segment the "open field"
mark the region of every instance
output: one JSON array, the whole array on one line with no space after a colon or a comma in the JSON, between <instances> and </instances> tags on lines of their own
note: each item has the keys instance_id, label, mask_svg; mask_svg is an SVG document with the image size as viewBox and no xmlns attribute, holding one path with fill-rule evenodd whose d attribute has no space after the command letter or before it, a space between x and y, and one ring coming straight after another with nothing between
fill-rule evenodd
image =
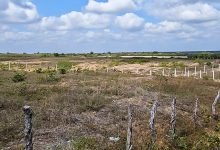
<instances>
[{"instance_id":1,"label":"open field","mask_svg":"<svg viewBox=\"0 0 220 150\"><path fill-rule=\"evenodd\" d=\"M126 145L128 117L127 110L129 105L131 105L132 113L132 141L133 149L148 149L150 144L151 134L149 128L150 111L153 104L157 99L159 104L156 115L155 126L157 135L155 144L153 149L192 149L199 150L216 149L220 148L220 123L218 119L212 119L211 107L220 87L220 60L216 59L152 59L134 58L130 59L120 58L105 58L73 56L59 57L43 57L30 55L26 57L11 57L0 56L0 63L1 64L0 73L0 149L23 149L24 144L23 125L23 113L22 109L24 105L30 105L33 111L33 137L34 149L71 150L98 149L121 150L125 149ZM174 97L177 99L176 134L174 140L169 137L171 109L171 102ZM198 121L195 126L192 118L194 109L195 102L198 97ZM185 68L191 72L189 78L185 72ZM215 70L215 80L213 81L212 71ZM220 111L220 105L217 105L217 111ZM112 139L119 137L119 140L113 141ZM200 79L200 69L202 72L202 78ZM207 67L204 73L204 64ZM197 74L195 76L195 65ZM164 76L162 72L164 68Z\"/></svg>"}]
</instances>

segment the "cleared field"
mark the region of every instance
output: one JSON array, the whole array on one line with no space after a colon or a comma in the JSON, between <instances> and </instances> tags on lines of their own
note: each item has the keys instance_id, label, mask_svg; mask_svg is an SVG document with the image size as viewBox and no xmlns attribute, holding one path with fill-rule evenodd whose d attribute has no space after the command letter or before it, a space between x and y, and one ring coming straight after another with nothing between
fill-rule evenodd
<instances>
[{"instance_id":1,"label":"cleared field","mask_svg":"<svg viewBox=\"0 0 220 150\"><path fill-rule=\"evenodd\" d=\"M151 135L149 127L150 110L154 102L158 100L158 107L155 120L155 127L157 135L154 149L218 149L220 141L220 136L219 132L220 128L219 120L213 119L211 115L211 107L214 100L220 87L220 82L213 82L211 78L197 79L193 77L171 76L154 75L150 76L140 72L144 70L160 70L163 68L172 69L177 68L183 71L185 67L191 68L191 72L193 72L195 63L200 70L207 61L198 62L191 60L153 60L128 59L97 59L75 58L39 58L35 59L16 59L21 63L29 63L29 68L33 64L33 70L24 72L25 67L16 70L16 65L11 67L11 71L4 69L0 71L0 149L23 149L24 142L23 139L23 113L22 109L24 105L30 105L33 111L33 137L34 149L40 150L49 149L125 149L126 144L128 115L127 108L131 104L133 136L132 141L133 149L147 149L150 143ZM178 100L176 106L177 111L176 122L176 136L173 140L169 137L171 108L171 104L174 97ZM195 126L192 118L195 102L197 98L199 99L198 124ZM218 66L219 60L215 60L210 63L216 65L215 70L218 71ZM18 74L25 78L21 81L16 80ZM36 71L41 63L42 71ZM62 67L66 72L59 71ZM207 65L208 70L213 68ZM219 105L217 105L217 112L220 108ZM56 71L56 64L58 64L58 70ZM12 62L13 65L14 60L6 60ZM108 72L105 69L110 68ZM139 72L135 73L138 68Z\"/></svg>"}]
</instances>

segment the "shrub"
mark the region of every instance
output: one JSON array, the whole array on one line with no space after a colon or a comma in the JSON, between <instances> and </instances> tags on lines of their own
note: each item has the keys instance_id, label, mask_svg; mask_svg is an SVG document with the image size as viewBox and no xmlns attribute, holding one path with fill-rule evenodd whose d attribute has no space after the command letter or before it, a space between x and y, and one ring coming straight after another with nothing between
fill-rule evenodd
<instances>
[{"instance_id":1,"label":"shrub","mask_svg":"<svg viewBox=\"0 0 220 150\"><path fill-rule=\"evenodd\" d=\"M51 72L49 73L48 73L47 77L47 81L50 82L57 82L61 79L54 74L56 73Z\"/></svg>"},{"instance_id":2,"label":"shrub","mask_svg":"<svg viewBox=\"0 0 220 150\"><path fill-rule=\"evenodd\" d=\"M204 81L205 80L209 80L209 78L206 74L206 76L203 76Z\"/></svg>"},{"instance_id":3,"label":"shrub","mask_svg":"<svg viewBox=\"0 0 220 150\"><path fill-rule=\"evenodd\" d=\"M25 80L26 78L25 74L17 73L12 77L12 81L16 83L17 82L21 82Z\"/></svg>"},{"instance_id":4,"label":"shrub","mask_svg":"<svg viewBox=\"0 0 220 150\"><path fill-rule=\"evenodd\" d=\"M60 74L66 74L67 73L66 69L62 68L60 69L59 70Z\"/></svg>"},{"instance_id":5,"label":"shrub","mask_svg":"<svg viewBox=\"0 0 220 150\"><path fill-rule=\"evenodd\" d=\"M43 72L42 68L38 68L37 70L36 68L36 73L43 73Z\"/></svg>"},{"instance_id":6,"label":"shrub","mask_svg":"<svg viewBox=\"0 0 220 150\"><path fill-rule=\"evenodd\" d=\"M54 53L54 57L59 57L59 53Z\"/></svg>"},{"instance_id":7,"label":"shrub","mask_svg":"<svg viewBox=\"0 0 220 150\"><path fill-rule=\"evenodd\" d=\"M94 148L95 150L96 140L97 139L86 137L83 137L79 138L72 142L72 145L74 149L79 150L92 149Z\"/></svg>"},{"instance_id":8,"label":"shrub","mask_svg":"<svg viewBox=\"0 0 220 150\"><path fill-rule=\"evenodd\" d=\"M208 66L212 66L212 63L211 62L207 62L206 65Z\"/></svg>"},{"instance_id":9,"label":"shrub","mask_svg":"<svg viewBox=\"0 0 220 150\"><path fill-rule=\"evenodd\" d=\"M72 62L66 61L59 61L58 64L58 68L65 69L66 70L70 70L71 69L73 65L76 65Z\"/></svg>"}]
</instances>

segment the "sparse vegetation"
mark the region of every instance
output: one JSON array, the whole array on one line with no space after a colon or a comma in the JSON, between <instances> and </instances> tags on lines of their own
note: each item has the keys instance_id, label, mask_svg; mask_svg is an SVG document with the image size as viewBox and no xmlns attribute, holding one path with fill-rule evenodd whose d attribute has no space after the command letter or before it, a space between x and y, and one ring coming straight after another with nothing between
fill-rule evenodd
<instances>
[{"instance_id":1,"label":"sparse vegetation","mask_svg":"<svg viewBox=\"0 0 220 150\"><path fill-rule=\"evenodd\" d=\"M154 60L130 59L126 60L118 59L107 60L99 59L74 59L74 63L69 57L64 61L59 58L50 58L45 62L53 66L58 62L58 73L52 67L48 68L47 64L43 64L41 68L36 64L37 69L26 73L4 70L0 70L0 136L0 150L9 147L12 149L23 149L22 141L23 135L23 118L22 107L25 105L30 105L34 112L33 117L34 145L35 149L61 149L68 150L75 149L79 150L84 149L125 149L127 126L127 106L131 103L133 116L133 149L145 149L149 144L150 135L148 127L149 114L149 110L155 100L159 101L158 111L156 115L156 122L157 138L154 149L215 149L219 148L219 132L220 128L218 120L213 120L211 116L210 107L220 86L220 82L213 82L208 75L202 77L206 80L182 77L167 77L159 75L149 76L140 74L122 73L110 70L107 74L105 69L96 69L99 71L83 70L76 64L88 62L86 64L104 64L114 66L121 65L140 64L144 63L148 68L148 63L157 67L172 67L181 68L196 62L189 60L185 61L163 60ZM172 97L177 97L177 117L176 136L173 141L168 137L170 117L170 108ZM192 120L192 109L196 98L199 98L199 121L200 125L195 129ZM110 137L119 137L119 141L115 142L110 140ZM82 71L71 71L73 65ZM200 70L204 66L199 66ZM22 57L21 59L27 59Z\"/></svg>"}]
</instances>

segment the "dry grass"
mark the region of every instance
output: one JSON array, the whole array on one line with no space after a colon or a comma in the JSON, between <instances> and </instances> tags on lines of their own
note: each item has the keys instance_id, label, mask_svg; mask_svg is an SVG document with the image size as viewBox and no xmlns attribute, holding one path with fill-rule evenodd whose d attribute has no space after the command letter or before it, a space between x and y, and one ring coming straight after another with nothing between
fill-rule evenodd
<instances>
[{"instance_id":1,"label":"dry grass","mask_svg":"<svg viewBox=\"0 0 220 150\"><path fill-rule=\"evenodd\" d=\"M11 79L15 73L7 71L0 71L0 136L0 148L10 147L10 149L17 149L21 148L22 140L23 120L22 107L25 105L30 105L34 112L33 120L34 138L34 143L35 149L73 149L74 146L77 149L125 149L127 120L127 107L129 103L132 104L133 116L133 141L134 149L146 149L150 140L148 125L149 111L154 100L159 100L159 104L156 122L157 134L157 140L155 149L213 149L217 147L220 137L219 133L220 127L217 121L210 118L210 107L220 85L219 83L203 80L198 80L191 78L168 78L157 76L152 78L129 74L124 74L111 72L109 73L88 71L76 73L69 73L64 75L56 74L59 80L54 82L49 82L47 73L38 74L36 73L27 73L25 82L14 83ZM172 142L168 137L170 113L170 103L172 97L177 97L177 138ZM198 96L199 100L200 112L199 116L201 127L194 129L192 121L192 111L195 100ZM117 142L110 142L108 137L115 137L119 135L121 139Z\"/></svg>"}]
</instances>

